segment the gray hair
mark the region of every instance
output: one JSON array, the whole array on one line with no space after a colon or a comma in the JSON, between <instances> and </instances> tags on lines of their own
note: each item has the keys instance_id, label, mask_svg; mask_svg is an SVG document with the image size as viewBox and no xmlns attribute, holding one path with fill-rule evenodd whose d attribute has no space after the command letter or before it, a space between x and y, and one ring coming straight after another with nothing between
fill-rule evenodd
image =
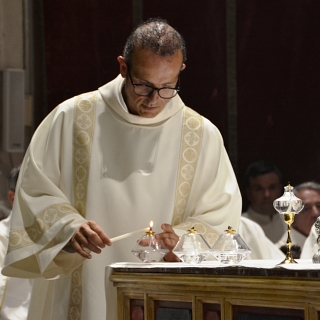
<instances>
[{"instance_id":1,"label":"gray hair","mask_svg":"<svg viewBox=\"0 0 320 320\"><path fill-rule=\"evenodd\" d=\"M183 62L187 61L186 60L186 49L185 42L182 36L175 29L170 26L166 20L159 18L152 18L137 26L137 27L131 34L128 38L123 51L123 56L127 64L131 65L133 52L136 48L148 50L157 55L163 57L170 56L174 55L176 51L181 50L183 57Z\"/></svg>"},{"instance_id":2,"label":"gray hair","mask_svg":"<svg viewBox=\"0 0 320 320\"><path fill-rule=\"evenodd\" d=\"M300 184L295 187L294 188L294 192L295 194L302 191L307 190L313 190L320 194L320 184L316 182L312 181L308 181L310 182L305 182Z\"/></svg>"}]
</instances>

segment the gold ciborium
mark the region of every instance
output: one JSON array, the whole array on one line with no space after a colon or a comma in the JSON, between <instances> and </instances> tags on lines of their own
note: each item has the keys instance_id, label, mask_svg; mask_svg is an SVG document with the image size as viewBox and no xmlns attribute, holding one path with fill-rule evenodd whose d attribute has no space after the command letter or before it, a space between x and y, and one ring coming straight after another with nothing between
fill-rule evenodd
<instances>
[{"instance_id":1,"label":"gold ciborium","mask_svg":"<svg viewBox=\"0 0 320 320\"><path fill-rule=\"evenodd\" d=\"M287 251L285 259L279 264L285 264L298 263L292 258L291 247L292 243L290 235L291 229L291 225L294 221L295 214L298 214L302 210L304 206L304 202L300 199L295 196L293 192L293 187L289 184L283 189L285 190L283 196L275 200L273 204L274 208L281 214L283 214L285 223L287 224L287 241L286 243L287 247Z\"/></svg>"}]
</instances>

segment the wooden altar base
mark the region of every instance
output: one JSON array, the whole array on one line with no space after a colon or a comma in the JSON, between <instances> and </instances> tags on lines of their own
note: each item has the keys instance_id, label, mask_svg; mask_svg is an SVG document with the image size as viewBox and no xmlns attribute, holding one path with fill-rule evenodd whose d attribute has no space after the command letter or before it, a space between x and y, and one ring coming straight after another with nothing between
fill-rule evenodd
<instances>
[{"instance_id":1,"label":"wooden altar base","mask_svg":"<svg viewBox=\"0 0 320 320\"><path fill-rule=\"evenodd\" d=\"M281 268L275 268L269 269L234 266L235 267L207 268L140 268L114 268L110 279L117 288L118 302L118 320L133 320L137 319L152 320L176 320L180 319L209 320L320 320L320 270L289 270Z\"/></svg>"}]
</instances>

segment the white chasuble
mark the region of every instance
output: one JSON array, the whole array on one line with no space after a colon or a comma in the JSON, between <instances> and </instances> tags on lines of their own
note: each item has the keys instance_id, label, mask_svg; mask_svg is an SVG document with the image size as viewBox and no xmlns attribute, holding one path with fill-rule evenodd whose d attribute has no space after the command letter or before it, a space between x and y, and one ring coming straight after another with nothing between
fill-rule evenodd
<instances>
[{"instance_id":1,"label":"white chasuble","mask_svg":"<svg viewBox=\"0 0 320 320\"><path fill-rule=\"evenodd\" d=\"M317 253L320 248L318 244L317 243L318 235L314 224L312 227L308 236L304 243L304 245L302 249L300 259L308 259L311 261L312 261L313 255Z\"/></svg>"},{"instance_id":2,"label":"white chasuble","mask_svg":"<svg viewBox=\"0 0 320 320\"><path fill-rule=\"evenodd\" d=\"M1 274L0 275L0 320L23 320L27 319L27 316L29 305L32 287L32 279L24 279L11 277L7 277ZM10 224L11 216L11 212L8 217L0 221L0 241L1 245L0 250L0 271L2 268L4 263L4 259L7 249L9 238Z\"/></svg>"},{"instance_id":3,"label":"white chasuble","mask_svg":"<svg viewBox=\"0 0 320 320\"><path fill-rule=\"evenodd\" d=\"M66 253L62 250L79 226L88 220L95 220L110 238L148 227L151 219L154 223L154 232L161 232L160 224L165 223L174 224L175 231L180 235L193 226L206 237L211 246L220 234L230 225L234 228L238 228L241 211L241 195L219 131L212 123L185 106L179 96L172 98L161 113L154 118L144 118L127 113L121 105L120 95L123 79L119 76L97 91L67 100L50 113L37 130L30 144L21 168L13 211L13 218L8 252L6 256L4 274L11 276L35 278L30 307L29 319L77 319L88 320L105 319L116 320L116 292L105 273L106 266L116 262L139 262L131 252L136 236L118 241L103 249L101 254L94 254L91 260L85 260L77 254Z\"/></svg>"}]
</instances>

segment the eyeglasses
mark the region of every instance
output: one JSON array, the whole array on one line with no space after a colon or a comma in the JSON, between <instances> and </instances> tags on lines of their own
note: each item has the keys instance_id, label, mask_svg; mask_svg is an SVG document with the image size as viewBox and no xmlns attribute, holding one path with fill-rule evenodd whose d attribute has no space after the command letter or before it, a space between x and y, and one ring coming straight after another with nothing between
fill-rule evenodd
<instances>
[{"instance_id":1,"label":"eyeglasses","mask_svg":"<svg viewBox=\"0 0 320 320\"><path fill-rule=\"evenodd\" d=\"M170 99L176 96L180 89L180 76L179 74L178 83L176 87L177 88L162 87L164 88L155 88L151 86L142 84L136 84L133 82L129 66L128 67L128 71L129 75L133 88L133 90L136 95L143 96L147 96L152 95L154 91L157 91L159 96L164 99Z\"/></svg>"}]
</instances>

